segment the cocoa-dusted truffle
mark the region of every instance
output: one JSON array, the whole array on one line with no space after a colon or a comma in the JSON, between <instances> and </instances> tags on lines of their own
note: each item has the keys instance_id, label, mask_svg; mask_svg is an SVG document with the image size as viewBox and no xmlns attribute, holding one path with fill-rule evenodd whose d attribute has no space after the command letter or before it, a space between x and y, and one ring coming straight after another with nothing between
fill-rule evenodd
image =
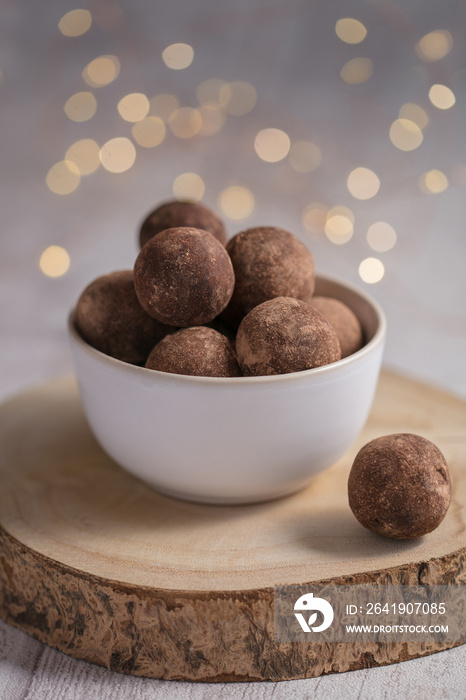
<instances>
[{"instance_id":1,"label":"cocoa-dusted truffle","mask_svg":"<svg viewBox=\"0 0 466 700\"><path fill-rule=\"evenodd\" d=\"M227 238L225 227L219 217L212 211L203 204L191 202L170 201L159 206L148 215L141 225L139 236L140 246L142 247L154 236L162 231L170 228L185 227L197 228L208 231L224 245L225 245Z\"/></svg>"},{"instance_id":2,"label":"cocoa-dusted truffle","mask_svg":"<svg viewBox=\"0 0 466 700\"><path fill-rule=\"evenodd\" d=\"M232 261L236 280L235 288L231 301L223 315L228 323L237 326L243 317L256 306L264 301L278 297L292 297L306 301L310 300L314 291L315 283L315 273L313 256L303 243L291 233L276 227L255 227L239 233L228 242L227 249Z\"/></svg>"},{"instance_id":3,"label":"cocoa-dusted truffle","mask_svg":"<svg viewBox=\"0 0 466 700\"><path fill-rule=\"evenodd\" d=\"M236 350L239 363L244 375L270 375L295 372L321 366L339 360L341 355L339 342L335 331L323 316L308 304L293 298L279 297L262 303L250 311L240 324L236 338Z\"/></svg>"},{"instance_id":4,"label":"cocoa-dusted truffle","mask_svg":"<svg viewBox=\"0 0 466 700\"><path fill-rule=\"evenodd\" d=\"M159 321L170 325L184 327L202 325L214 319L226 306L231 297L234 286L234 274L232 264L224 246L208 232L196 228L181 227L165 230L150 240L140 252L134 267L136 293L141 304L148 313Z\"/></svg>"},{"instance_id":5,"label":"cocoa-dusted truffle","mask_svg":"<svg viewBox=\"0 0 466 700\"><path fill-rule=\"evenodd\" d=\"M211 328L205 327L193 327L182 329L165 338L152 350L146 363L147 368L171 373L187 375L217 377L235 377L241 374L232 345L225 336Z\"/></svg>"},{"instance_id":6,"label":"cocoa-dusted truffle","mask_svg":"<svg viewBox=\"0 0 466 700\"><path fill-rule=\"evenodd\" d=\"M135 291L132 270L124 270L101 276L88 285L82 293L76 306L76 325L83 338L91 345L102 352L120 360L135 364L144 364L152 347L172 329L149 316L139 303Z\"/></svg>"},{"instance_id":7,"label":"cocoa-dusted truffle","mask_svg":"<svg viewBox=\"0 0 466 700\"><path fill-rule=\"evenodd\" d=\"M361 348L363 344L363 334L360 322L352 310L345 304L337 299L320 296L314 296L309 303L321 313L335 329L340 342L342 358L349 356Z\"/></svg>"},{"instance_id":8,"label":"cocoa-dusted truffle","mask_svg":"<svg viewBox=\"0 0 466 700\"><path fill-rule=\"evenodd\" d=\"M415 434L393 434L377 438L365 445L356 456L349 477L348 486L349 504L355 516L362 525L372 531L393 539L414 539L434 530L444 518L450 503L451 493L450 479L446 461L438 447L428 440Z\"/></svg>"}]
</instances>

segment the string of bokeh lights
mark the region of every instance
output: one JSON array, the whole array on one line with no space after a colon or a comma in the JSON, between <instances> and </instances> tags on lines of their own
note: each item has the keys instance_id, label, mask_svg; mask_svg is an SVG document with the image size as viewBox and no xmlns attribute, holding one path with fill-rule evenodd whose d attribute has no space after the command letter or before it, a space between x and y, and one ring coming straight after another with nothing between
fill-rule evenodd
<instances>
[{"instance_id":1,"label":"string of bokeh lights","mask_svg":"<svg viewBox=\"0 0 466 700\"><path fill-rule=\"evenodd\" d=\"M131 138L124 136L115 137L100 145L90 137L75 142L67 150L62 161L54 164L47 173L46 183L51 193L68 196L78 188L82 179L102 168L111 173L124 173L134 165L137 157L136 146L146 149L158 147L170 133L176 138L208 137L219 132L229 116L241 117L250 113L257 103L257 92L252 84L242 81L228 82L214 78L202 81L196 88L197 107L183 106L174 94L158 94L150 98L142 93L130 93L121 98L117 105L119 116L131 125ZM318 169L325 155L316 143L304 140L295 141L282 129L268 127L258 131L251 146L259 159L272 164L286 160L295 172L305 175ZM121 61L114 55L102 55L89 62L82 71L82 78L88 89L75 93L65 102L64 113L73 122L88 122L98 110L98 101L94 92L118 79ZM333 245L345 245L354 236L355 216L349 207L340 205L328 206L321 202L311 202L302 211L302 225L311 234L324 234ZM415 151L422 143L430 119L426 109L416 103L404 103L390 127L388 137L394 147L404 152ZM248 187L238 184L223 189L218 196L218 205L224 216L235 222L243 221L253 213L255 206L254 194ZM443 59L452 49L453 40L449 31L440 29L428 33L416 43L415 52L422 61L433 62ZM347 190L354 199L362 201L371 199L378 194L381 182L377 174L367 167L358 166L349 173L346 182ZM205 192L205 184L199 173L185 172L177 176L173 183L173 196L180 200L201 201ZM387 221L376 221L369 226L366 236L367 245L375 253L388 252L397 242L397 233ZM358 55L346 62L339 73L342 81L349 85L359 85L369 80L374 70L372 59ZM70 265L70 256L63 247L54 245L44 251L40 259L40 270L49 277L58 277L66 273ZM59 32L68 37L82 36L92 27L92 16L90 10L76 9L65 14L58 23ZM185 42L168 45L162 52L161 59L168 69L179 71L189 67L194 59L194 48ZM368 32L364 24L355 18L343 18L336 21L335 32L340 41L357 46L363 42ZM418 182L419 190L425 195L439 194L448 188L449 182L446 174L437 168L422 173ZM431 105L438 110L449 110L457 101L451 87L436 83L431 85L427 97ZM385 271L383 260L371 255L361 261L358 271L363 282L374 285L383 278Z\"/></svg>"}]
</instances>

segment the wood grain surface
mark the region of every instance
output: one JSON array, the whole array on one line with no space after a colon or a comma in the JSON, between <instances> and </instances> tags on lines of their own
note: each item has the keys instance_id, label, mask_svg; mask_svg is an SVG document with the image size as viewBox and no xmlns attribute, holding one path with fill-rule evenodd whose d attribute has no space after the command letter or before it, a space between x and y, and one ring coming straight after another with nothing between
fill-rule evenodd
<instances>
[{"instance_id":1,"label":"wood grain surface","mask_svg":"<svg viewBox=\"0 0 466 700\"><path fill-rule=\"evenodd\" d=\"M273 585L281 583L331 582L440 583L465 582L466 537L463 518L466 498L466 405L451 396L392 374L383 374L369 422L357 443L336 465L317 477L305 491L280 501L253 506L221 507L193 505L161 496L119 468L99 448L86 425L73 379L50 383L8 402L0 411L0 464L2 484L0 499L0 614L5 620L66 653L122 672L159 678L227 681L296 678L390 663L438 651L444 647L434 642L427 644L358 645L276 644L273 640ZM392 542L366 532L355 520L347 506L346 479L355 453L364 442L380 434L413 431L433 440L444 453L452 471L453 501L446 519L436 531L416 542Z\"/></svg>"}]
</instances>

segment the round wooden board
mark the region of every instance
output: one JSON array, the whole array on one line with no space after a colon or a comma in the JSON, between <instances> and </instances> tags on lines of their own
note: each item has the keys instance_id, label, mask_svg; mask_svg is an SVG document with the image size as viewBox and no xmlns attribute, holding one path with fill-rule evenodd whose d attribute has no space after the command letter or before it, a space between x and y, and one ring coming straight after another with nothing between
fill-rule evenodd
<instances>
[{"instance_id":1,"label":"round wooden board","mask_svg":"<svg viewBox=\"0 0 466 700\"><path fill-rule=\"evenodd\" d=\"M100 449L86 424L74 379L69 378L38 387L2 405L0 415L0 617L66 654L126 673L169 679L227 681L301 678L396 662L447 648L434 640L430 643L277 644L273 637L273 585L289 583L466 583L466 534L465 530L466 478L466 405L450 395L391 373L382 373L369 423L351 450L334 466L317 477L307 489L289 498L252 506L203 506L163 497L121 469ZM348 472L357 449L375 436L396 432L416 432L434 441L446 456L452 474L453 500L446 518L437 530L416 542L386 541L361 527L348 508L346 489Z\"/></svg>"}]
</instances>

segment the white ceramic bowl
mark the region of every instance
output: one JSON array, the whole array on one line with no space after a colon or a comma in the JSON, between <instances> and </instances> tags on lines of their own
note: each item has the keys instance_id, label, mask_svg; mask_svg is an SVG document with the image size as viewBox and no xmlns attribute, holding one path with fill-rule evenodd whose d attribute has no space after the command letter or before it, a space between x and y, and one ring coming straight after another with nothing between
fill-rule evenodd
<instances>
[{"instance_id":1,"label":"white ceramic bowl","mask_svg":"<svg viewBox=\"0 0 466 700\"><path fill-rule=\"evenodd\" d=\"M269 500L292 493L304 487L314 475L333 464L355 440L366 421L373 399L380 369L386 330L385 317L379 305L366 294L336 281L319 277L315 293L341 299L355 312L363 326L367 342L361 350L346 358L326 366L305 371L275 376L228 378L207 378L170 374L138 367L114 359L89 346L76 331L72 311L69 324L74 362L85 412L93 432L103 448L117 463L161 492L178 498L207 503L236 504Z\"/></svg>"}]
</instances>

